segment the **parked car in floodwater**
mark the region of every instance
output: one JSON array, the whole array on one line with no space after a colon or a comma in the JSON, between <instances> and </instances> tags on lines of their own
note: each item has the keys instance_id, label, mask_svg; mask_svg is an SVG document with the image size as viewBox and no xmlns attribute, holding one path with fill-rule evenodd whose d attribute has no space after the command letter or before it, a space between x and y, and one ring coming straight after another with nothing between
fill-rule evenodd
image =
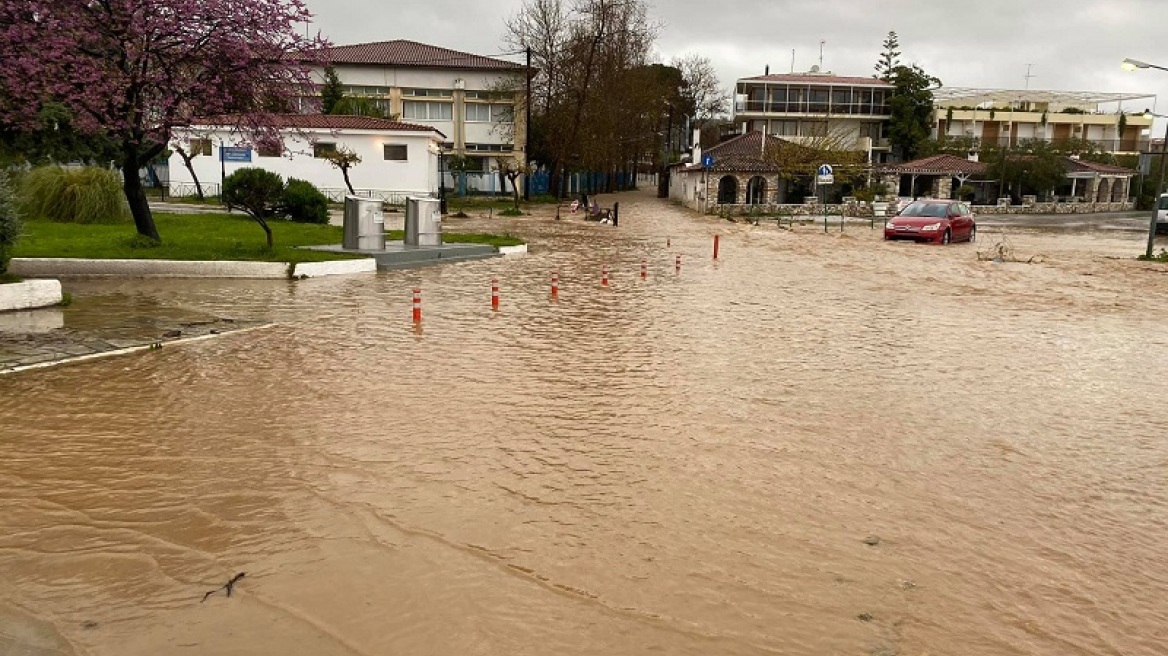
<instances>
[{"instance_id":1,"label":"parked car in floodwater","mask_svg":"<svg viewBox=\"0 0 1168 656\"><path fill-rule=\"evenodd\" d=\"M951 200L916 200L904 207L897 215L886 222L884 236L885 240L912 240L922 242L946 244L956 241L975 241L977 228L973 212L967 203Z\"/></svg>"}]
</instances>

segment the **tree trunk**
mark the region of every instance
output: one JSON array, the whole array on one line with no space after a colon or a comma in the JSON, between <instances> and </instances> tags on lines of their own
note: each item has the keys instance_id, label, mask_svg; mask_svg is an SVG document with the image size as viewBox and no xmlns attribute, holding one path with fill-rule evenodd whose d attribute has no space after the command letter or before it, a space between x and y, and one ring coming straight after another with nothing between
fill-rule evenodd
<instances>
[{"instance_id":1,"label":"tree trunk","mask_svg":"<svg viewBox=\"0 0 1168 656\"><path fill-rule=\"evenodd\" d=\"M200 201L205 200L204 190L192 164L193 157L187 153L182 147L176 147L176 151L184 161L185 168L190 172L193 181L196 186L197 196Z\"/></svg>"},{"instance_id":2,"label":"tree trunk","mask_svg":"<svg viewBox=\"0 0 1168 656\"><path fill-rule=\"evenodd\" d=\"M345 183L351 195L356 195L353 187L350 180L347 168L341 168L341 169ZM270 242L270 232L269 235L269 245L271 245Z\"/></svg>"},{"instance_id":3,"label":"tree trunk","mask_svg":"<svg viewBox=\"0 0 1168 656\"><path fill-rule=\"evenodd\" d=\"M139 165L137 153L130 150L126 150L122 164L123 182L123 189L131 211L138 234L161 242L161 240L156 228L146 195L139 176Z\"/></svg>"},{"instance_id":4,"label":"tree trunk","mask_svg":"<svg viewBox=\"0 0 1168 656\"><path fill-rule=\"evenodd\" d=\"M519 211L520 195L517 185L519 174L515 173L515 174L508 173L507 177L510 181L513 189L514 201L514 207L516 211Z\"/></svg>"},{"instance_id":5,"label":"tree trunk","mask_svg":"<svg viewBox=\"0 0 1168 656\"><path fill-rule=\"evenodd\" d=\"M267 247L270 249L274 248L273 232L265 219L253 216L252 218L258 223L265 232Z\"/></svg>"}]
</instances>

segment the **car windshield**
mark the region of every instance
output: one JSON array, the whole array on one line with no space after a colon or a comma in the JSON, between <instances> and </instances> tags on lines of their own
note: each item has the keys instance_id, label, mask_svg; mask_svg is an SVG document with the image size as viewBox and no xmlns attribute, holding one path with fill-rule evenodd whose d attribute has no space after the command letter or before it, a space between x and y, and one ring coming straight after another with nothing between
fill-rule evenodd
<instances>
[{"instance_id":1,"label":"car windshield","mask_svg":"<svg viewBox=\"0 0 1168 656\"><path fill-rule=\"evenodd\" d=\"M1168 210L1168 196L1161 196L1159 204L1159 210Z\"/></svg>"},{"instance_id":2,"label":"car windshield","mask_svg":"<svg viewBox=\"0 0 1168 656\"><path fill-rule=\"evenodd\" d=\"M947 216L948 205L941 203L913 203L904 209L900 215L906 217L919 217L942 218Z\"/></svg>"}]
</instances>

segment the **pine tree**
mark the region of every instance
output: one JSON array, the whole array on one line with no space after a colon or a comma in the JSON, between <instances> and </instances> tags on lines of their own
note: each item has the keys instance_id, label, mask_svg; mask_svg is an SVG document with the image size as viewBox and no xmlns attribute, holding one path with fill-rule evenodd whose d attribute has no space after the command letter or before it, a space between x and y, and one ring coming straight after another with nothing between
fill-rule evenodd
<instances>
[{"instance_id":1,"label":"pine tree","mask_svg":"<svg viewBox=\"0 0 1168 656\"><path fill-rule=\"evenodd\" d=\"M893 76L893 71L900 65L899 58L900 55L898 37L896 31L890 31L882 45L883 50L877 63L875 69L879 77L886 82L890 82Z\"/></svg>"},{"instance_id":2,"label":"pine tree","mask_svg":"<svg viewBox=\"0 0 1168 656\"><path fill-rule=\"evenodd\" d=\"M325 68L325 82L321 91L321 114L332 114L344 98L344 91L340 80L334 67L330 66Z\"/></svg>"}]
</instances>

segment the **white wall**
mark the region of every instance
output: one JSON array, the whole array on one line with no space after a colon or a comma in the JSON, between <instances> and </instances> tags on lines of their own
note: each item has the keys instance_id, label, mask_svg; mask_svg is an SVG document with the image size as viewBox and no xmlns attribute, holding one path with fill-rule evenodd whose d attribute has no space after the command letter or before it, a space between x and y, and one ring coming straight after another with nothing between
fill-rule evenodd
<instances>
[{"instance_id":1,"label":"white wall","mask_svg":"<svg viewBox=\"0 0 1168 656\"><path fill-rule=\"evenodd\" d=\"M518 75L522 79L522 72L505 75L476 70L401 68L339 64L335 68L343 84L357 86L378 86L408 88L439 89L453 89L457 79L463 80L466 90L479 90L488 91L497 88L502 80ZM318 82L323 83L323 71L316 71L315 76Z\"/></svg>"},{"instance_id":2,"label":"white wall","mask_svg":"<svg viewBox=\"0 0 1168 656\"><path fill-rule=\"evenodd\" d=\"M313 157L312 141L337 143L338 148L345 147L357 153L363 160L349 171L350 179L355 189L394 193L436 194L438 163L436 150L440 137L432 132L376 131L342 131L334 133L314 129L302 135L285 132L285 154L281 157L262 157L253 149L251 163L226 162L225 166L227 175L240 168L257 167L275 172L286 179L292 177L305 180L323 189L344 189L343 174L326 160ZM200 182L217 184L221 181L220 154L220 138L226 146L245 145L239 136L222 130L203 130L191 132L176 133L176 141L185 145L191 136L212 138L213 144L212 156L194 157L193 164ZM194 182L180 156L173 154L169 160L171 193L181 194L181 184ZM407 145L408 161L385 161L383 147L386 143Z\"/></svg>"}]
</instances>

